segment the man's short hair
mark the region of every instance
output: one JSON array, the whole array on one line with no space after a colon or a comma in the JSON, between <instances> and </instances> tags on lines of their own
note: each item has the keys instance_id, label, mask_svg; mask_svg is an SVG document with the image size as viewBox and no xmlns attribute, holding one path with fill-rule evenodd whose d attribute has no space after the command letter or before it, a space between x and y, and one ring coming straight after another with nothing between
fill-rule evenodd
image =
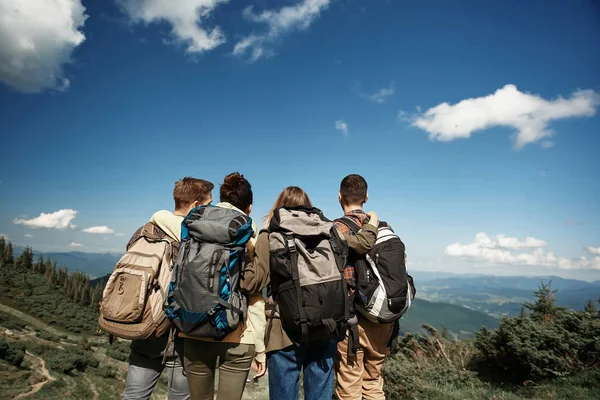
<instances>
[{"instance_id":1,"label":"man's short hair","mask_svg":"<svg viewBox=\"0 0 600 400\"><path fill-rule=\"evenodd\" d=\"M341 182L340 187L340 192L342 200L345 204L352 205L362 204L366 202L367 192L368 187L366 180L362 176L355 174L350 174L344 178Z\"/></svg>"},{"instance_id":2,"label":"man's short hair","mask_svg":"<svg viewBox=\"0 0 600 400\"><path fill-rule=\"evenodd\" d=\"M173 192L173 196L175 203L175 208L178 209L187 207L196 201L202 202L207 199L214 187L212 183L206 180L189 177L184 177L183 179L176 181Z\"/></svg>"}]
</instances>

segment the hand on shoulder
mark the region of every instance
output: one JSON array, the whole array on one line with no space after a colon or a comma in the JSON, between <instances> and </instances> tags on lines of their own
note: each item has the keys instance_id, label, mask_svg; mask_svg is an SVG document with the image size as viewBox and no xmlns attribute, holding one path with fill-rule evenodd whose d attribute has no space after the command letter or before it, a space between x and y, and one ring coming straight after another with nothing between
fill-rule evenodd
<instances>
[{"instance_id":1,"label":"hand on shoulder","mask_svg":"<svg viewBox=\"0 0 600 400\"><path fill-rule=\"evenodd\" d=\"M372 211L370 211L366 213L369 218L369 219L368 223L376 227L378 227L379 223L379 220L377 215L376 212Z\"/></svg>"}]
</instances>

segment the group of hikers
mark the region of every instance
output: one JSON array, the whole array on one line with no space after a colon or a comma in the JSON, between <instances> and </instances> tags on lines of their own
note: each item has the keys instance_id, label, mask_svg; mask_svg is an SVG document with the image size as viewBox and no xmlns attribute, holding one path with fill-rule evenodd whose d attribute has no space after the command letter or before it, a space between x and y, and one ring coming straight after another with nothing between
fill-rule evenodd
<instances>
[{"instance_id":1,"label":"group of hikers","mask_svg":"<svg viewBox=\"0 0 600 400\"><path fill-rule=\"evenodd\" d=\"M353 173L340 181L339 200L344 216L333 221L328 220L300 187L290 186L281 191L265 219L261 231L251 217L253 194L251 185L243 175L235 172L226 176L219 190L219 202L213 205L213 183L201 179L186 177L176 182L173 192L175 211L159 210L129 240L126 251L107 282L100 304L99 327L114 337L131 339L129 362L123 400L149 399L163 370L167 370L169 400L213 400L234 400L242 398L251 368L255 371L254 380L268 375L269 398L287 400L299 399L301 375L305 399L351 399L385 399L382 371L385 359L398 335L400 318L410 306L415 291L412 279L406 272L405 246L388 224L379 221L376 213L363 211L368 198L366 179Z\"/></svg>"}]
</instances>

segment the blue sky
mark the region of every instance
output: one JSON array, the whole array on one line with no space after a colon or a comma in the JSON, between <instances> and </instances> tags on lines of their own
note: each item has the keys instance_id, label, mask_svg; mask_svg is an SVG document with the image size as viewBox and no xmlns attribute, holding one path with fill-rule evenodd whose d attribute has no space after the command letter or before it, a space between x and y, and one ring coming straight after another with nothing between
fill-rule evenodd
<instances>
[{"instance_id":1,"label":"blue sky","mask_svg":"<svg viewBox=\"0 0 600 400\"><path fill-rule=\"evenodd\" d=\"M600 190L598 185L600 137L600 41L600 8L592 1L553 2L541 1L332 1L326 0L254 1L184 0L177 8L162 0L63 1L68 7L47 9L57 2L37 0L19 10L8 0L0 0L0 11L12 19L0 29L0 232L16 243L45 251L121 251L130 234L157 209L172 209L171 193L174 181L187 175L209 179L218 187L226 173L239 170L251 181L256 196L252 217L260 220L285 185L301 185L331 219L340 215L337 193L342 177L356 172L368 179L370 199L366 206L390 222L405 241L411 268L463 272L507 274L550 274L600 280ZM107 227L114 233L98 234L82 232L90 227ZM46 24L37 24L34 15L47 15Z\"/></svg>"}]
</instances>

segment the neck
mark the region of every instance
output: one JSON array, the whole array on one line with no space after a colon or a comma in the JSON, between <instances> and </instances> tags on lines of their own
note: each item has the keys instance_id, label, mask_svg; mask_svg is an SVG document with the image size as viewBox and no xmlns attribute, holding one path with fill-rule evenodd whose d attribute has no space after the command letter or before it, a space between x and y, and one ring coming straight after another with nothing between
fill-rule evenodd
<instances>
[{"instance_id":1,"label":"neck","mask_svg":"<svg viewBox=\"0 0 600 400\"><path fill-rule=\"evenodd\" d=\"M363 206L361 205L342 205L344 213L345 214L346 214L351 211L356 210L363 210Z\"/></svg>"},{"instance_id":2,"label":"neck","mask_svg":"<svg viewBox=\"0 0 600 400\"><path fill-rule=\"evenodd\" d=\"M175 210L173 213L174 215L184 217L188 214L189 210L188 212L185 212L185 210Z\"/></svg>"}]
</instances>

